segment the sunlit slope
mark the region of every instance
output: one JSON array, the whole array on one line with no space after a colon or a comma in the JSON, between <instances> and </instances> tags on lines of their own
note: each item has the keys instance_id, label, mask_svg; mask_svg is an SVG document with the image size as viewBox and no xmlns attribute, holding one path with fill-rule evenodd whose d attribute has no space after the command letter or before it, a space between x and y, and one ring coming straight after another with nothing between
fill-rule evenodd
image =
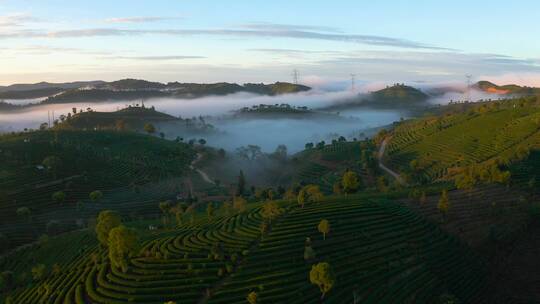
<instances>
[{"instance_id":1,"label":"sunlit slope","mask_svg":"<svg viewBox=\"0 0 540 304\"><path fill-rule=\"evenodd\" d=\"M260 207L255 206L245 213L187 224L175 230L161 233L146 241L139 257L132 260L127 274L112 268L104 258L106 253L100 252L101 258L92 260L89 253L64 264L61 273L33 286L17 290L13 295L16 303L161 303L172 300L182 303L246 303L246 295L252 291L258 292L260 303L318 303L320 296L319 288L309 283L309 271L314 263L327 261L336 272L336 284L326 296L325 303L350 303L355 289L362 303L428 303L445 293L454 294L465 303L474 302L484 286L484 269L473 254L456 240L408 210L394 203L349 197L328 199L323 203L308 205L301 209L296 203L280 202L283 214L275 220L269 233L261 237L260 226L263 220ZM304 242L310 236L317 259L304 261ZM324 241L316 227L322 218L330 222L331 230ZM215 254L215 247L223 247L222 258Z\"/></svg>"},{"instance_id":2,"label":"sunlit slope","mask_svg":"<svg viewBox=\"0 0 540 304\"><path fill-rule=\"evenodd\" d=\"M496 158L503 160L510 158L517 149L533 149L540 145L540 109L536 105L536 98L532 98L495 102L470 107L467 111L439 116L413 120L401 124L394 129L386 153L386 157L391 167L401 170L409 166L412 160L416 160L418 166L428 179L443 177L454 169Z\"/></svg>"}]
</instances>

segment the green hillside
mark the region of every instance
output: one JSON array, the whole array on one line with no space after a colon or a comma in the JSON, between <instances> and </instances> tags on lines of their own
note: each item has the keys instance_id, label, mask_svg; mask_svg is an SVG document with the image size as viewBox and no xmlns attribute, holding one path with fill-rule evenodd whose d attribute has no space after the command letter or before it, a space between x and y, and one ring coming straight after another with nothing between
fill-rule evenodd
<instances>
[{"instance_id":1,"label":"green hillside","mask_svg":"<svg viewBox=\"0 0 540 304\"><path fill-rule=\"evenodd\" d=\"M158 212L155 208L155 201L172 198L183 189L182 177L189 172L189 164L195 156L194 150L187 144L168 141L154 137L134 133L99 131L39 131L0 136L0 145L0 233L8 238L10 248L34 240L43 233L56 233L81 227L100 210L106 207L120 211L124 214L142 215L149 210L154 213ZM103 196L94 200L90 199L90 193L98 190ZM50 232L46 229L48 224L53 225ZM55 193L61 193L61 197L55 197Z\"/></svg>"},{"instance_id":2,"label":"green hillside","mask_svg":"<svg viewBox=\"0 0 540 304\"><path fill-rule=\"evenodd\" d=\"M391 133L391 137L386 153L389 164L397 170L407 174L414 175L421 180L426 181L451 175L461 172L466 167L472 165L493 162L503 166L527 151L540 148L540 108L536 97L531 97L474 105L470 105L455 112L448 112L443 115L411 120L400 124Z\"/></svg>"},{"instance_id":3,"label":"green hillside","mask_svg":"<svg viewBox=\"0 0 540 304\"><path fill-rule=\"evenodd\" d=\"M171 300L180 303L246 303L246 296L255 291L261 303L314 303L319 301L320 293L317 287L309 283L309 273L312 265L323 261L329 263L335 273L335 284L326 296L325 303L343 303L351 301L353 293L364 303L403 302L430 303L446 292L453 294L466 303L475 302L485 286L484 269L472 253L456 240L401 206L384 201L358 197L328 199L318 204L310 204L301 209L296 203L280 202L281 213L272 223L270 231L261 236L260 226L264 219L261 205L253 205L247 212L178 226L175 230L164 231L153 234L139 232L144 242L139 255L131 259L127 273L111 266L105 258L106 252L98 250L83 237L75 241L87 248L78 255L67 252L57 272L32 285L17 288L10 296L16 303L86 303L164 303ZM321 219L328 219L332 228L325 240L316 228ZM306 237L311 237L310 246L317 256L312 260L303 260ZM62 250L61 246L48 252Z\"/></svg>"}]
</instances>

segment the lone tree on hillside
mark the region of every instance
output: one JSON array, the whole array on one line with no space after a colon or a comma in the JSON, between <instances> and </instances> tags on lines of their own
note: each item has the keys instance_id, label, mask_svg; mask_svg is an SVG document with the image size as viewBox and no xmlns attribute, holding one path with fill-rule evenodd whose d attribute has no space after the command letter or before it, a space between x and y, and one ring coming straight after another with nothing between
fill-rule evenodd
<instances>
[{"instance_id":1,"label":"lone tree on hillside","mask_svg":"<svg viewBox=\"0 0 540 304\"><path fill-rule=\"evenodd\" d=\"M139 248L139 239L137 234L135 230L121 225L114 228L110 231L108 239L109 247L109 256L112 266L119 268L123 271L122 272L126 273L128 269L128 263L129 259L137 255Z\"/></svg>"},{"instance_id":2,"label":"lone tree on hillside","mask_svg":"<svg viewBox=\"0 0 540 304\"><path fill-rule=\"evenodd\" d=\"M437 206L443 218L446 218L449 208L449 200L447 190L443 190Z\"/></svg>"},{"instance_id":3,"label":"lone tree on hillside","mask_svg":"<svg viewBox=\"0 0 540 304\"><path fill-rule=\"evenodd\" d=\"M327 235L330 231L330 224L328 220L324 219L322 219L318 225L318 231L323 234L323 240L327 239L326 238L326 233Z\"/></svg>"},{"instance_id":4,"label":"lone tree on hillside","mask_svg":"<svg viewBox=\"0 0 540 304\"><path fill-rule=\"evenodd\" d=\"M250 292L246 298L249 304L257 304L258 302L258 294L256 292L252 291L253 292Z\"/></svg>"},{"instance_id":5,"label":"lone tree on hillside","mask_svg":"<svg viewBox=\"0 0 540 304\"><path fill-rule=\"evenodd\" d=\"M313 265L309 275L310 282L318 286L321 292L321 299L324 299L325 295L331 290L335 283L336 278L329 264L325 262L323 262Z\"/></svg>"},{"instance_id":6,"label":"lone tree on hillside","mask_svg":"<svg viewBox=\"0 0 540 304\"><path fill-rule=\"evenodd\" d=\"M96 202L100 201L103 197L103 193L97 189L89 194L89 197L92 202Z\"/></svg>"},{"instance_id":7,"label":"lone tree on hillside","mask_svg":"<svg viewBox=\"0 0 540 304\"><path fill-rule=\"evenodd\" d=\"M66 195L65 193L61 191L57 191L52 194L52 196L51 196L54 202L60 204L64 202L66 197Z\"/></svg>"},{"instance_id":8,"label":"lone tree on hillside","mask_svg":"<svg viewBox=\"0 0 540 304\"><path fill-rule=\"evenodd\" d=\"M110 231L114 228L121 225L121 219L118 213L110 210L106 210L99 213L95 230L98 240L103 247L108 247L109 235Z\"/></svg>"},{"instance_id":9,"label":"lone tree on hillside","mask_svg":"<svg viewBox=\"0 0 540 304\"><path fill-rule=\"evenodd\" d=\"M156 131L156 129L153 124L149 123L146 123L144 126L144 131L148 133L149 134L154 134Z\"/></svg>"},{"instance_id":10,"label":"lone tree on hillside","mask_svg":"<svg viewBox=\"0 0 540 304\"><path fill-rule=\"evenodd\" d=\"M360 185L360 182L358 176L355 172L348 170L344 173L342 180L342 188L345 194L355 193L359 189Z\"/></svg>"}]
</instances>

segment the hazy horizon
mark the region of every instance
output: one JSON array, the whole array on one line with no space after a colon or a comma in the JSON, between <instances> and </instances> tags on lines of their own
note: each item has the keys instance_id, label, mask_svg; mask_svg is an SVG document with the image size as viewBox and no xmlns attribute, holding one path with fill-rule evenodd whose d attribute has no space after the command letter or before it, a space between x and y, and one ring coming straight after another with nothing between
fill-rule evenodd
<instances>
[{"instance_id":1,"label":"hazy horizon","mask_svg":"<svg viewBox=\"0 0 540 304\"><path fill-rule=\"evenodd\" d=\"M346 86L350 81L350 74L355 74L359 83L388 83L399 82L414 83L465 82L465 74L472 74L474 80L484 79L502 84L511 83L540 87L540 46L534 42L540 33L539 27L531 27L528 20L534 20L540 8L538 1L523 0L512 8L514 14L521 17L510 22L501 22L509 17L504 1L454 1L450 3L423 2L419 6L406 1L379 1L375 3L360 3L352 1L313 4L306 1L277 1L256 3L241 0L226 4L207 1L173 3L162 0L152 2L114 1L71 2L30 0L26 1L2 0L0 7L0 85L42 82L65 82L95 79L109 81L125 78L134 78L165 82L174 81L208 83L213 82L259 82L292 81L292 70L298 69L300 83L318 87L333 85Z\"/></svg>"}]
</instances>

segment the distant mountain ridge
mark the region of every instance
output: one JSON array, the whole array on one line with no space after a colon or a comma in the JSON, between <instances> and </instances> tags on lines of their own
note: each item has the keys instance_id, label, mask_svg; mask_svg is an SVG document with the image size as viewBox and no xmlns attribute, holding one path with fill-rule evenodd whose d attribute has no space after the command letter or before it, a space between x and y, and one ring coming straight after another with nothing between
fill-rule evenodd
<instances>
[{"instance_id":1,"label":"distant mountain ridge","mask_svg":"<svg viewBox=\"0 0 540 304\"><path fill-rule=\"evenodd\" d=\"M78 81L76 82L56 83L42 82L31 84L15 84L7 86L0 86L0 92L9 92L24 91L41 90L54 88L59 89L65 89L65 90L69 89L82 88L80 87L99 85L105 83L104 81Z\"/></svg>"}]
</instances>

